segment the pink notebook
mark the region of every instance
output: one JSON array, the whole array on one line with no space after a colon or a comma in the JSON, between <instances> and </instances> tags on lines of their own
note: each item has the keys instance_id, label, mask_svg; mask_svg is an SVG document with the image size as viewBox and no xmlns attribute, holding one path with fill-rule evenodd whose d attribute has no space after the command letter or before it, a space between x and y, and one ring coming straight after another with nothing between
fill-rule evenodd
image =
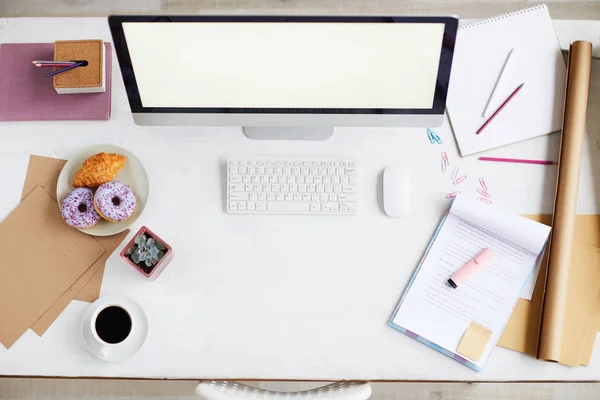
<instances>
[{"instance_id":1,"label":"pink notebook","mask_svg":"<svg viewBox=\"0 0 600 400\"><path fill-rule=\"evenodd\" d=\"M106 49L106 92L99 93L59 95L54 91L52 78L42 78L46 74L51 72L52 68L36 68L30 61L37 60L53 60L54 43L36 43L34 44L0 44L0 121L47 121L70 120L109 120L111 110L112 47L110 43L105 43Z\"/></svg>"}]
</instances>

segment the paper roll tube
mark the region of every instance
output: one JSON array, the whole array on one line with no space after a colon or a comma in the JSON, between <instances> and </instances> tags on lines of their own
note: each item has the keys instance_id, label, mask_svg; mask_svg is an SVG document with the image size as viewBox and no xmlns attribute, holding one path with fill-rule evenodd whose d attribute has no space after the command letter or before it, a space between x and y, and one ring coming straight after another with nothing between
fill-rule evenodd
<instances>
[{"instance_id":1,"label":"paper roll tube","mask_svg":"<svg viewBox=\"0 0 600 400\"><path fill-rule=\"evenodd\" d=\"M567 77L557 184L554 208L552 236L550 242L548 268L538 358L551 361L560 360L563 327L565 315L571 251L573 239L581 161L584 136L590 75L592 44L586 41L576 41L571 44L568 60Z\"/></svg>"}]
</instances>

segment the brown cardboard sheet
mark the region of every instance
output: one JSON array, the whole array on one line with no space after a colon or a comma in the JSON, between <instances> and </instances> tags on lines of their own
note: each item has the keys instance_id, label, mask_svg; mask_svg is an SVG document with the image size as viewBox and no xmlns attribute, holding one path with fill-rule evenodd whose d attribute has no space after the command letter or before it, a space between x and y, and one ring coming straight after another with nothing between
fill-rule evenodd
<instances>
[{"instance_id":1,"label":"brown cardboard sheet","mask_svg":"<svg viewBox=\"0 0 600 400\"><path fill-rule=\"evenodd\" d=\"M92 237L84 235L65 224L54 199L41 187L36 187L5 220L0 223L0 305L0 343L9 348L44 312L50 308L105 251Z\"/></svg>"},{"instance_id":2,"label":"brown cardboard sheet","mask_svg":"<svg viewBox=\"0 0 600 400\"><path fill-rule=\"evenodd\" d=\"M569 274L575 225L575 219L586 115L590 76L592 43L584 41L575 41L570 46L567 73L567 79L560 152L556 194L554 206L553 228L549 248L549 258L542 318L538 358L553 361L561 361L563 346L563 327L566 321Z\"/></svg>"},{"instance_id":3,"label":"brown cardboard sheet","mask_svg":"<svg viewBox=\"0 0 600 400\"><path fill-rule=\"evenodd\" d=\"M31 328L37 335L42 336L72 300L76 298L80 293L101 268L103 269L107 260L118 246L125 238L129 232L129 229L114 236L102 237L93 238L106 250L99 259L95 261L89 269L78 279L34 324ZM101 285L101 280L97 286L98 290Z\"/></svg>"},{"instance_id":4,"label":"brown cardboard sheet","mask_svg":"<svg viewBox=\"0 0 600 400\"><path fill-rule=\"evenodd\" d=\"M67 161L65 160L34 155L31 155L30 158L22 195L22 199L26 197L35 186L43 186L52 197L56 197L56 184L61 171ZM99 298L102 281L102 277L104 272L105 263L101 263L98 270L81 290L76 295L75 299L83 301L92 302ZM115 248L111 249L107 247L106 251L114 252Z\"/></svg>"},{"instance_id":5,"label":"brown cardboard sheet","mask_svg":"<svg viewBox=\"0 0 600 400\"><path fill-rule=\"evenodd\" d=\"M600 290L597 295L593 313L587 327L584 341L583 346L581 353L580 360L580 364L584 366L589 366L591 362L592 355L598 331L598 324L600 324Z\"/></svg>"},{"instance_id":6,"label":"brown cardboard sheet","mask_svg":"<svg viewBox=\"0 0 600 400\"><path fill-rule=\"evenodd\" d=\"M570 262L571 269L567 284L567 295L565 301L567 313L561 334L564 340L561 344L559 357L556 361L569 365L577 365L587 360L579 358L586 354L585 345L588 341L586 333L591 320L595 318L596 314L600 314L600 308L595 308L596 301L599 292L600 276L600 215L578 215L575 219L575 225L573 237L573 249ZM525 353L533 356L537 356L539 334L543 307L544 281L547 264L543 262L531 301L520 298L498 343L499 346ZM546 224L552 215L528 215L527 217Z\"/></svg>"},{"instance_id":7,"label":"brown cardboard sheet","mask_svg":"<svg viewBox=\"0 0 600 400\"><path fill-rule=\"evenodd\" d=\"M471 322L468 327L457 349L458 354L465 356L474 361L480 360L482 354L491 336L492 332L474 322Z\"/></svg>"}]
</instances>

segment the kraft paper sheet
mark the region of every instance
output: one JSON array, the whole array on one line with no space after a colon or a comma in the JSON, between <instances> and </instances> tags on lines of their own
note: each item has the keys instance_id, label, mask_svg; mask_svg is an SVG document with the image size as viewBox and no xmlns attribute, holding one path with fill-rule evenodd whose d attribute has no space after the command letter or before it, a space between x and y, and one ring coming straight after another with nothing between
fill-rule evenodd
<instances>
[{"instance_id":1,"label":"kraft paper sheet","mask_svg":"<svg viewBox=\"0 0 600 400\"><path fill-rule=\"evenodd\" d=\"M592 43L583 41L576 41L571 44L568 61L566 90L560 153L552 232L550 243L545 295L543 309L538 358L551 361L560 361L564 342L563 337L568 308L569 276L575 227L575 221L582 154L590 76Z\"/></svg>"}]
</instances>

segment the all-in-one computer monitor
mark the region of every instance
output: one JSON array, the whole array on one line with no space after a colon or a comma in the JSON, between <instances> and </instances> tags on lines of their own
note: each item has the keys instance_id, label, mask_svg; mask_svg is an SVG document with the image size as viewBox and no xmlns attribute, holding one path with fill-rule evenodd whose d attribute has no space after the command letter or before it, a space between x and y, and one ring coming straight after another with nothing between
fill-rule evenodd
<instances>
[{"instance_id":1,"label":"all-in-one computer monitor","mask_svg":"<svg viewBox=\"0 0 600 400\"><path fill-rule=\"evenodd\" d=\"M137 125L211 125L242 126L246 135L252 138L303 139L321 139L329 137L336 126L395 127L439 126L442 122L448 88L458 20L453 17L331 16L110 16L109 22L132 113Z\"/></svg>"}]
</instances>

